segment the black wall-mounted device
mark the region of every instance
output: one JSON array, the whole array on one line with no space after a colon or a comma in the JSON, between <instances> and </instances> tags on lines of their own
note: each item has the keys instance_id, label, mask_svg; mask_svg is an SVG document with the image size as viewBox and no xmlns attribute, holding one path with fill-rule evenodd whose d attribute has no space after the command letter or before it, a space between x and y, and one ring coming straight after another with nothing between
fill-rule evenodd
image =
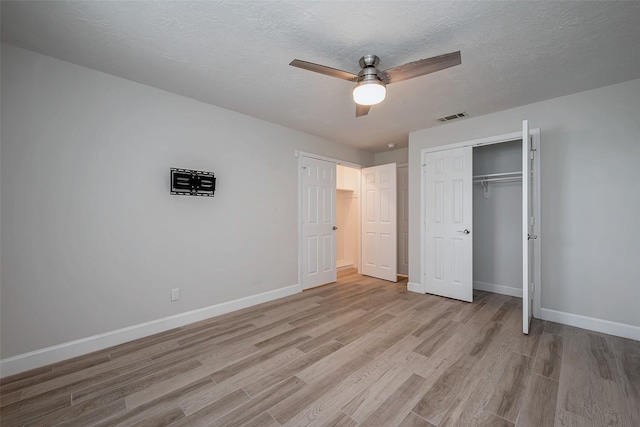
<instances>
[{"instance_id":1,"label":"black wall-mounted device","mask_svg":"<svg viewBox=\"0 0 640 427\"><path fill-rule=\"evenodd\" d=\"M216 179L212 172L207 172L175 168L171 168L171 194L176 195L186 195L212 197L214 196Z\"/></svg>"}]
</instances>

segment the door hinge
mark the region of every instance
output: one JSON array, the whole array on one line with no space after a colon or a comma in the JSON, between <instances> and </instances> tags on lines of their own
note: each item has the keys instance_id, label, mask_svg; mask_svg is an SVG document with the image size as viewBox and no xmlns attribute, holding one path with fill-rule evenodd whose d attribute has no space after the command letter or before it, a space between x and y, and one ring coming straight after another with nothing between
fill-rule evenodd
<instances>
[{"instance_id":1,"label":"door hinge","mask_svg":"<svg viewBox=\"0 0 640 427\"><path fill-rule=\"evenodd\" d=\"M535 225L535 217L533 216L531 217L530 218L530 225L533 226Z\"/></svg>"}]
</instances>

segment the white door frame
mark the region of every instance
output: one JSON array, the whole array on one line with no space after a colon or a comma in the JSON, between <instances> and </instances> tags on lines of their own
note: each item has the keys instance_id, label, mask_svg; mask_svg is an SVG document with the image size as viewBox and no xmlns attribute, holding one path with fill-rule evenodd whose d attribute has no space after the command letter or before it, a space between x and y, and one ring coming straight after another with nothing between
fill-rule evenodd
<instances>
[{"instance_id":1,"label":"white door frame","mask_svg":"<svg viewBox=\"0 0 640 427\"><path fill-rule=\"evenodd\" d=\"M303 218L303 187L302 183L303 179L302 169L304 157L331 162L340 165L356 169L363 169L362 165L324 156L297 150L295 150L294 154L298 159L297 170L298 168L298 253L298 285L302 291L303 251L303 232L302 228ZM361 256L361 249L359 244L358 259L360 260ZM358 272L360 272L361 261L358 262Z\"/></svg>"},{"instance_id":2,"label":"white door frame","mask_svg":"<svg viewBox=\"0 0 640 427\"><path fill-rule=\"evenodd\" d=\"M420 208L420 283L421 289L412 288L411 290L425 293L426 260L425 224L426 201L424 196L425 186L425 155L428 153L470 146L475 148L480 146L496 144L523 139L522 130L516 132L477 139L422 149L420 160L421 167ZM530 129L530 134L533 140L532 147L536 152L536 160L533 167L535 188L532 195L533 197L535 221L534 228L537 238L534 243L534 279L533 312L536 318L541 318L541 295L542 291L541 282L541 248L542 238L540 212L540 128Z\"/></svg>"}]
</instances>

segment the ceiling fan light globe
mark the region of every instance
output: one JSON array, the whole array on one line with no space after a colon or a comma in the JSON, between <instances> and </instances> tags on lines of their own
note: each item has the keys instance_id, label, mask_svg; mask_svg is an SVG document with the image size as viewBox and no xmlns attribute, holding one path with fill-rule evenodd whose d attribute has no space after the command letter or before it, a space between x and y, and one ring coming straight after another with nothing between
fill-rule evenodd
<instances>
[{"instance_id":1,"label":"ceiling fan light globe","mask_svg":"<svg viewBox=\"0 0 640 427\"><path fill-rule=\"evenodd\" d=\"M386 95L386 87L381 81L362 81L355 86L353 90L353 98L356 103L362 105L368 105L368 106L377 104L383 101Z\"/></svg>"}]
</instances>

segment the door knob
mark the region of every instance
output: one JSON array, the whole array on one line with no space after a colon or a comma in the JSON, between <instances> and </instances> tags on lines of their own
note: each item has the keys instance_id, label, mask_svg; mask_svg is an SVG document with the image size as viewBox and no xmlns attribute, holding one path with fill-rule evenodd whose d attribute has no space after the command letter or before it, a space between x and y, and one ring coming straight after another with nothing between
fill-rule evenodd
<instances>
[{"instance_id":1,"label":"door knob","mask_svg":"<svg viewBox=\"0 0 640 427\"><path fill-rule=\"evenodd\" d=\"M458 233L469 234L470 234L470 230L469 229L465 229L463 230L457 230Z\"/></svg>"},{"instance_id":2,"label":"door knob","mask_svg":"<svg viewBox=\"0 0 640 427\"><path fill-rule=\"evenodd\" d=\"M333 226L333 230L337 230L339 228L337 226Z\"/></svg>"}]
</instances>

